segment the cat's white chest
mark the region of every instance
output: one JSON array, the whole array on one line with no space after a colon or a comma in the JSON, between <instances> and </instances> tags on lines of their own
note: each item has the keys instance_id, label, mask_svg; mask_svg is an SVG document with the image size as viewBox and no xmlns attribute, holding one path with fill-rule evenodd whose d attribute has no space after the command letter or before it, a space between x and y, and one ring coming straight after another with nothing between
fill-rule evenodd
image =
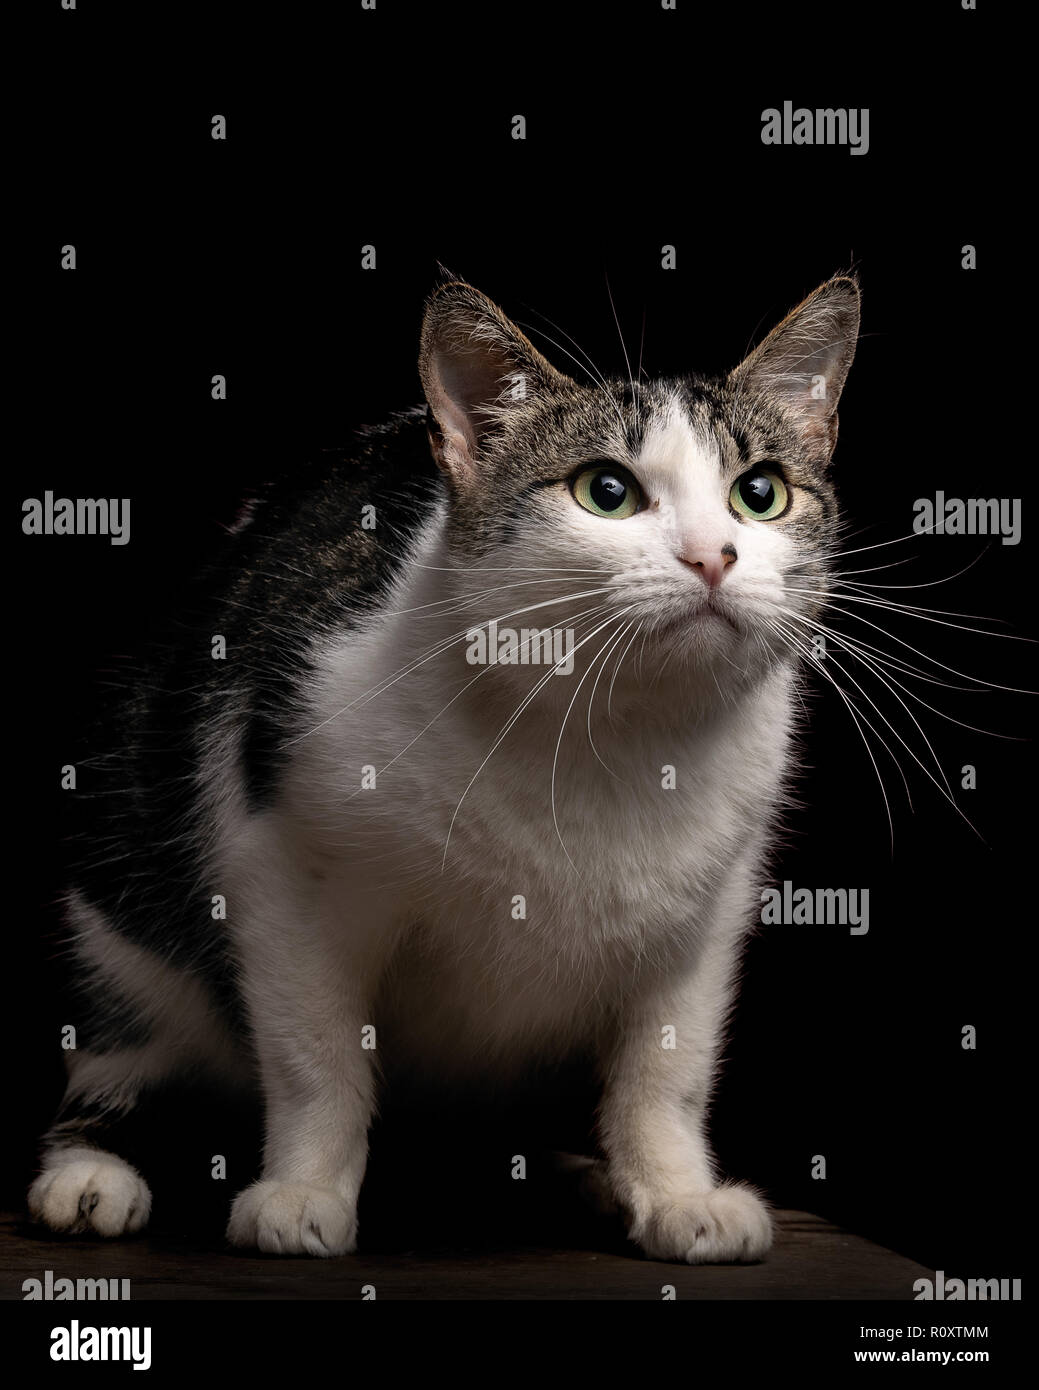
<instances>
[{"instance_id":1,"label":"cat's white chest","mask_svg":"<svg viewBox=\"0 0 1039 1390\"><path fill-rule=\"evenodd\" d=\"M300 747L290 782L291 812L327 867L336 898L330 905L344 935L356 929L359 895L396 947L382 1005L385 1028L421 1062L514 1056L532 1047L542 1055L553 1038L565 1046L585 1038L648 962L664 967L711 931L718 897L735 862L765 862L764 830L786 765L789 718L789 675L784 672L697 718L684 718L680 687L668 719L651 703L590 725L583 708L563 726L564 701L520 719L501 743L495 742L499 721L436 684L435 669L367 698L382 665L380 652L357 642L342 661L329 666L327 699L314 713L324 726Z\"/></svg>"},{"instance_id":2,"label":"cat's white chest","mask_svg":"<svg viewBox=\"0 0 1039 1390\"><path fill-rule=\"evenodd\" d=\"M587 729L575 727L571 744L559 757L547 739L502 748L474 778L485 745L455 730L424 757L401 759L367 802L354 796L347 807L344 835L357 859L350 874L375 875L403 935L386 1003L386 1026L418 1065L498 1064L529 1051L564 1050L587 1039L646 962L676 958L711 930L717 897L731 864L755 842L782 774L786 747L786 710L782 695L772 690L755 698L754 707L674 738L644 738L597 749L610 771L589 751Z\"/></svg>"}]
</instances>

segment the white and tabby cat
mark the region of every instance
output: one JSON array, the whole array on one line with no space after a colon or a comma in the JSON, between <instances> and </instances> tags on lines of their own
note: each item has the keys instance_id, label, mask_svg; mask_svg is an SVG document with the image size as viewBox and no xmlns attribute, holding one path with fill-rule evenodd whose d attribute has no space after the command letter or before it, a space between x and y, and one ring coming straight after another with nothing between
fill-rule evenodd
<instances>
[{"instance_id":1,"label":"white and tabby cat","mask_svg":"<svg viewBox=\"0 0 1039 1390\"><path fill-rule=\"evenodd\" d=\"M840 396L858 337L859 292L853 279L838 276L812 294L727 378L577 384L553 368L496 306L468 284L446 283L430 299L421 335L420 373L427 404L359 437L356 448L276 483L251 506L205 585L208 606L119 708L106 752L81 770L87 823L66 918L85 999L67 1092L29 1196L32 1213L55 1229L116 1235L142 1227L152 1202L144 1178L106 1147L106 1131L160 1085L204 1068L232 1083L258 1076L267 1114L263 1177L234 1200L229 1239L267 1251L335 1256L353 1250L370 1123L381 1088L454 1089L591 1054L599 1067L602 1174L636 1241L649 1256L694 1262L760 1259L771 1244L770 1214L756 1192L715 1175L704 1115L742 942L751 921L789 761L797 655L779 615L819 611L838 532L830 469ZM534 644L495 664L472 664L474 628L570 631L574 665L533 664Z\"/></svg>"}]
</instances>

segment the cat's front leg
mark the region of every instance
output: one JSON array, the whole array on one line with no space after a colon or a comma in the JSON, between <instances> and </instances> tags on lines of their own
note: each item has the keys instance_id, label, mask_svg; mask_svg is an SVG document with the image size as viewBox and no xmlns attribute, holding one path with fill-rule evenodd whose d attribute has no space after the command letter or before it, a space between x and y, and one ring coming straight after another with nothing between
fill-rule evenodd
<instances>
[{"instance_id":1,"label":"cat's front leg","mask_svg":"<svg viewBox=\"0 0 1039 1390\"><path fill-rule=\"evenodd\" d=\"M731 936L711 940L681 979L671 978L638 994L624 1013L606 1065L606 1084L600 1114L600 1132L606 1153L609 1186L629 1217L629 1236L652 1258L698 1263L748 1262L762 1259L772 1243L772 1223L767 1206L753 1189L741 1184L718 1182L706 1136L706 1110L729 991L736 946Z\"/></svg>"},{"instance_id":2,"label":"cat's front leg","mask_svg":"<svg viewBox=\"0 0 1039 1390\"><path fill-rule=\"evenodd\" d=\"M363 913L352 913L342 922L326 903L319 910L276 894L252 919L243 953L244 977L265 1103L265 1142L262 1178L236 1197L227 1231L231 1243L278 1254L336 1256L356 1249L356 1206L367 1162L368 1132L375 1100L370 1000L374 995L388 930L379 936Z\"/></svg>"}]
</instances>

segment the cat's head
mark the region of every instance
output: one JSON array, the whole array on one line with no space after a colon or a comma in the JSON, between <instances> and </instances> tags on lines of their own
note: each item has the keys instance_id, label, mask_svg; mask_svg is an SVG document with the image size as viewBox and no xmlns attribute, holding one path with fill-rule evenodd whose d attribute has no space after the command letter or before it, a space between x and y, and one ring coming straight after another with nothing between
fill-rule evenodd
<instances>
[{"instance_id":1,"label":"cat's head","mask_svg":"<svg viewBox=\"0 0 1039 1390\"><path fill-rule=\"evenodd\" d=\"M823 284L790 313L728 377L578 383L556 370L493 303L467 283L447 283L432 297L424 320L419 367L428 405L431 445L449 491L448 545L463 587L515 586L487 600L497 616L532 605L515 626L565 624L576 609L583 614L576 639L597 629L586 650L588 657L621 627L688 667L755 671L797 640L806 648L837 544L837 507L829 469L837 432L837 407L859 334L859 291L854 279L840 275ZM585 595L567 606L563 594Z\"/></svg>"}]
</instances>

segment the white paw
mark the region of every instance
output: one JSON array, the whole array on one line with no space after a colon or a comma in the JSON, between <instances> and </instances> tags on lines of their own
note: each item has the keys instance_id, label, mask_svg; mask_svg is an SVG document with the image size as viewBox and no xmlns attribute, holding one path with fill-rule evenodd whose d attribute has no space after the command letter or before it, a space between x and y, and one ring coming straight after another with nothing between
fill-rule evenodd
<instances>
[{"instance_id":1,"label":"white paw","mask_svg":"<svg viewBox=\"0 0 1039 1390\"><path fill-rule=\"evenodd\" d=\"M721 1186L705 1193L692 1195L653 1206L645 1216L635 1222L630 1234L651 1258L683 1261L690 1264L752 1262L764 1258L772 1242L772 1222L767 1206L751 1188L733 1184Z\"/></svg>"},{"instance_id":2,"label":"white paw","mask_svg":"<svg viewBox=\"0 0 1039 1390\"><path fill-rule=\"evenodd\" d=\"M33 1217L59 1232L77 1233L92 1232L105 1237L116 1237L141 1229L147 1221L151 1206L151 1196L148 1186L134 1168L115 1155L82 1145L56 1151L46 1159L44 1170L29 1188L28 1205Z\"/></svg>"},{"instance_id":3,"label":"white paw","mask_svg":"<svg viewBox=\"0 0 1039 1390\"><path fill-rule=\"evenodd\" d=\"M236 1246L258 1248L264 1252L291 1255L305 1254L326 1257L351 1253L356 1247L356 1212L333 1190L309 1184L260 1181L240 1193L233 1203L227 1234L229 1241Z\"/></svg>"}]
</instances>

